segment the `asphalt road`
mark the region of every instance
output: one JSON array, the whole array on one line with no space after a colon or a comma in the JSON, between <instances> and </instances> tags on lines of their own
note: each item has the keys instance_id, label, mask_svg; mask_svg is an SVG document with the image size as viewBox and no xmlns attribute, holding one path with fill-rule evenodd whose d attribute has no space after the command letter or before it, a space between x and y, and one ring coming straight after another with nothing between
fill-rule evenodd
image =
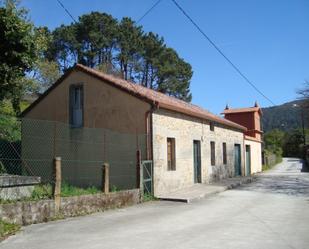
<instances>
[{"instance_id":1,"label":"asphalt road","mask_svg":"<svg viewBox=\"0 0 309 249\"><path fill-rule=\"evenodd\" d=\"M25 227L22 232L0 243L0 248L5 249L21 248L32 249L48 249L52 248L65 249L98 249L106 248L110 249L127 248L133 249L196 248L222 248L226 249L237 248L251 249L256 248L269 249L302 248L309 249L309 173L301 173L302 165L298 159L284 159L284 162L272 170L259 176L256 182L243 186L237 189L227 191L194 203L152 202L123 209L109 211L92 215Z\"/></svg>"}]
</instances>

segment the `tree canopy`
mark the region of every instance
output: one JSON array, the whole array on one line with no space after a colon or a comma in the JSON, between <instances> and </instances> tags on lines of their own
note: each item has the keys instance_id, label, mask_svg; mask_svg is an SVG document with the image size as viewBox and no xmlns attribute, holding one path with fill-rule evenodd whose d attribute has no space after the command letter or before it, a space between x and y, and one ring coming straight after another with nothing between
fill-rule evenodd
<instances>
[{"instance_id":1,"label":"tree canopy","mask_svg":"<svg viewBox=\"0 0 309 249\"><path fill-rule=\"evenodd\" d=\"M131 19L126 16L119 21L106 13L94 12L90 12L92 13L80 16L78 22L60 26L51 33L52 39L48 50L46 53L46 59L56 61L61 69L65 71L75 63L80 63L92 68L97 68L105 72L114 74L128 80L159 91L186 101L191 101L190 82L192 75L192 67L180 57L175 50L166 46L163 38L151 32L147 33Z\"/></svg>"},{"instance_id":2,"label":"tree canopy","mask_svg":"<svg viewBox=\"0 0 309 249\"><path fill-rule=\"evenodd\" d=\"M146 32L131 19L127 17L118 20L106 13L94 12L80 16L77 22L66 25L62 25L51 31L46 27L35 27L29 20L25 9L17 7L18 0L6 0L0 6L0 102L10 101L16 114L20 113L20 105L22 97L27 93L42 93L54 83L64 72L75 64L79 63L136 83L186 101L191 101L190 82L192 75L192 67L180 57L175 50L166 45L163 38L151 32Z\"/></svg>"},{"instance_id":3,"label":"tree canopy","mask_svg":"<svg viewBox=\"0 0 309 249\"><path fill-rule=\"evenodd\" d=\"M6 6L0 7L0 85L1 89L0 94L0 102L7 98L10 99L15 110L19 113L19 104L21 96L25 89L26 84L22 79L29 70L30 72L36 57L36 51L35 47L33 27L26 19L24 10L17 10L12 2L8 1Z\"/></svg>"}]
</instances>

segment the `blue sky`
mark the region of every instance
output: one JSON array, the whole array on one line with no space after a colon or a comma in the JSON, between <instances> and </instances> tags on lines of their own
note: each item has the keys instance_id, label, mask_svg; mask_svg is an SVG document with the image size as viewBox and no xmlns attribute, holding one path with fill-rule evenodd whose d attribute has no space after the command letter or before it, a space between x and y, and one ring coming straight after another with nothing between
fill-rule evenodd
<instances>
[{"instance_id":1,"label":"blue sky","mask_svg":"<svg viewBox=\"0 0 309 249\"><path fill-rule=\"evenodd\" d=\"M309 0L218 0L214 1L206 0L177 0L203 30L246 75L264 93L277 105L297 98L295 91L301 87L303 82L309 78ZM194 72L191 83L191 89L193 96L192 102L201 106L217 114L221 112L227 103L232 107L252 106L256 99L263 107L272 105L250 87L202 36L175 7L171 0L162 0L160 4L148 15L141 22L145 31L153 31L164 37L166 43L177 51L181 57L191 64ZM130 17L135 20L139 19L157 0L87 0L61 0L64 4L76 18L80 15L94 11L99 11L108 13L119 19L125 16ZM68 24L72 21L55 0L22 0L22 5L29 9L30 19L38 26L46 26L52 29L62 24Z\"/></svg>"}]
</instances>

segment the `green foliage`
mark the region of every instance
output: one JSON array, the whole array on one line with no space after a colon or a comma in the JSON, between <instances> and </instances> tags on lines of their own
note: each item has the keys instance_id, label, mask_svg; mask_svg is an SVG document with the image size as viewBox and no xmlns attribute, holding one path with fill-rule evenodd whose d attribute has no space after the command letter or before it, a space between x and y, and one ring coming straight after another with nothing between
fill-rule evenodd
<instances>
[{"instance_id":1,"label":"green foliage","mask_svg":"<svg viewBox=\"0 0 309 249\"><path fill-rule=\"evenodd\" d=\"M285 141L283 148L284 156L289 157L298 157L303 158L304 156L304 140L303 131L300 129L296 129L288 133L286 133L285 138L284 137ZM306 129L305 131L306 137L309 137L309 129Z\"/></svg>"},{"instance_id":2,"label":"green foliage","mask_svg":"<svg viewBox=\"0 0 309 249\"><path fill-rule=\"evenodd\" d=\"M8 1L7 7L0 7L0 38L1 42L0 47L0 86L1 90L0 95L0 101L2 101L6 98L11 100L14 109L17 114L20 113L19 103L25 88L24 81L21 80L25 75L27 71L30 71L36 58L33 27L31 23L26 18L25 11L22 9L17 9L13 1Z\"/></svg>"},{"instance_id":3,"label":"green foliage","mask_svg":"<svg viewBox=\"0 0 309 249\"><path fill-rule=\"evenodd\" d=\"M15 141L20 141L21 139L21 124L19 120L15 117L14 116L4 115L0 114L0 139L3 140L12 142Z\"/></svg>"},{"instance_id":4,"label":"green foliage","mask_svg":"<svg viewBox=\"0 0 309 249\"><path fill-rule=\"evenodd\" d=\"M0 204L13 203L17 202L18 201L35 201L47 199L52 199L53 195L53 189L51 184L40 184L35 186L33 191L31 195L31 197L24 198L17 200L6 200L0 199ZM89 195L94 194L101 193L101 191L95 187L82 188L71 185L65 182L61 184L61 197L68 197L72 196Z\"/></svg>"},{"instance_id":5,"label":"green foliage","mask_svg":"<svg viewBox=\"0 0 309 249\"><path fill-rule=\"evenodd\" d=\"M28 80L32 80L34 86L32 91L29 92L37 92L42 93L46 90L54 83L59 79L61 75L58 64L54 61L50 61L45 59L41 59L36 62L32 77Z\"/></svg>"},{"instance_id":6,"label":"green foliage","mask_svg":"<svg viewBox=\"0 0 309 249\"><path fill-rule=\"evenodd\" d=\"M0 102L0 139L3 140L12 142L15 141L19 141L21 138L21 124L19 119L14 116L15 114L12 105L8 100L3 100L5 101ZM20 105L20 109L23 110L29 106L29 103L25 101L22 101Z\"/></svg>"},{"instance_id":7,"label":"green foliage","mask_svg":"<svg viewBox=\"0 0 309 249\"><path fill-rule=\"evenodd\" d=\"M6 237L14 234L20 230L20 225L8 223L3 221L4 220L0 219L0 241L6 238Z\"/></svg>"},{"instance_id":8,"label":"green foliage","mask_svg":"<svg viewBox=\"0 0 309 249\"><path fill-rule=\"evenodd\" d=\"M171 48L167 48L162 38L152 32L148 33L144 33L142 27L137 25L132 19L125 17L119 22L110 15L104 13L92 12L90 14L82 15L77 23L73 23L69 25L63 25L55 29L52 33L52 41L46 54L46 60L56 60L60 68L64 71L77 62L93 68L99 68L99 70L116 75L164 93L186 101L191 101L190 86L190 82L192 75L192 70L191 66L178 56L177 52Z\"/></svg>"},{"instance_id":9,"label":"green foliage","mask_svg":"<svg viewBox=\"0 0 309 249\"><path fill-rule=\"evenodd\" d=\"M63 197L76 196L83 195L96 194L101 192L100 190L94 187L82 188L76 187L64 182L61 187L61 196Z\"/></svg>"},{"instance_id":10,"label":"green foliage","mask_svg":"<svg viewBox=\"0 0 309 249\"><path fill-rule=\"evenodd\" d=\"M7 172L2 162L0 160L0 175L7 173Z\"/></svg>"},{"instance_id":11,"label":"green foliage","mask_svg":"<svg viewBox=\"0 0 309 249\"><path fill-rule=\"evenodd\" d=\"M152 201L158 200L156 197L151 194L146 193L146 194L143 195L143 202Z\"/></svg>"},{"instance_id":12,"label":"green foliage","mask_svg":"<svg viewBox=\"0 0 309 249\"><path fill-rule=\"evenodd\" d=\"M262 108L263 113L263 117L262 121L264 133L270 131L274 129L278 129L284 131L290 131L294 129L300 128L302 126L301 117L301 107L305 100L297 100L295 101L289 102L282 105L274 106L272 107ZM307 126L309 125L309 114L305 115L305 119L308 121L304 124ZM309 113L309 111L304 111L304 114Z\"/></svg>"},{"instance_id":13,"label":"green foliage","mask_svg":"<svg viewBox=\"0 0 309 249\"><path fill-rule=\"evenodd\" d=\"M35 186L31 196L30 200L34 200L51 199L52 197L52 186L50 184L47 184L43 185L37 185Z\"/></svg>"},{"instance_id":14,"label":"green foliage","mask_svg":"<svg viewBox=\"0 0 309 249\"><path fill-rule=\"evenodd\" d=\"M282 145L283 147L285 133L284 132L279 130L280 129L274 129L274 130L267 132L264 136L265 150L275 154L275 155L280 156L282 155Z\"/></svg>"},{"instance_id":15,"label":"green foliage","mask_svg":"<svg viewBox=\"0 0 309 249\"><path fill-rule=\"evenodd\" d=\"M117 192L121 190L116 186L116 185L112 185L110 189L111 192Z\"/></svg>"}]
</instances>

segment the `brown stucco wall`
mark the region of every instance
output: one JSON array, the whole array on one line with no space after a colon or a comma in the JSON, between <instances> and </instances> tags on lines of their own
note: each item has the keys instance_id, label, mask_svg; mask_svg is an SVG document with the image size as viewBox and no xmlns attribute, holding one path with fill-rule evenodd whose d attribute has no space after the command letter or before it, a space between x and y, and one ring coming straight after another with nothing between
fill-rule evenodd
<instances>
[{"instance_id":1,"label":"brown stucco wall","mask_svg":"<svg viewBox=\"0 0 309 249\"><path fill-rule=\"evenodd\" d=\"M139 147L142 153L142 158L146 158L146 113L150 108L149 104L92 76L80 71L73 71L59 84L25 115L22 121L22 157L35 176L40 176L44 182L51 182L53 157L62 157L62 174L63 180L70 184L82 187L94 186L101 187L102 177L102 162L108 162L111 168L110 173L110 185L122 189L130 189L136 186L136 151ZM84 129L76 128L72 129L69 125L69 89L72 84L83 84L84 94ZM50 122L42 120L58 121L63 123Z\"/></svg>"},{"instance_id":2,"label":"brown stucco wall","mask_svg":"<svg viewBox=\"0 0 309 249\"><path fill-rule=\"evenodd\" d=\"M44 98L25 115L26 118L57 121L67 123L69 122L69 89L71 84L83 84L84 88L84 127L93 128L104 128L127 133L145 133L145 113L150 109L150 105L143 101L101 81L80 71L74 71L66 78Z\"/></svg>"}]
</instances>

